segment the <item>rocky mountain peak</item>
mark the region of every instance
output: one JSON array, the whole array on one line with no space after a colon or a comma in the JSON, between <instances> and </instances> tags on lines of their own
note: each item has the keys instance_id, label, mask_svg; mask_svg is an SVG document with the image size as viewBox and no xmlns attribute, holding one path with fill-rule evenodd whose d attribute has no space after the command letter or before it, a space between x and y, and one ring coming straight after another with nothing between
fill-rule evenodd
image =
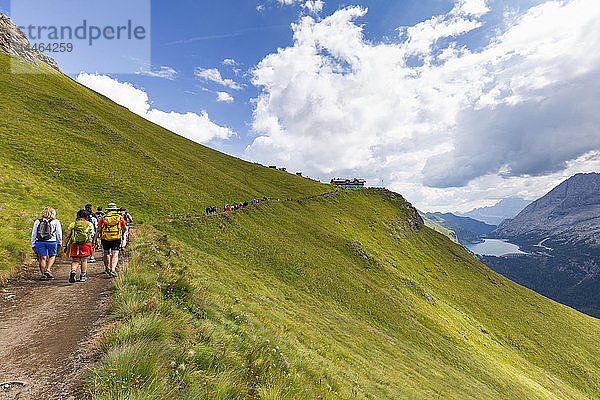
<instances>
[{"instance_id":1,"label":"rocky mountain peak","mask_svg":"<svg viewBox=\"0 0 600 400\"><path fill-rule=\"evenodd\" d=\"M543 197L532 203L513 219L504 221L493 233L494 236L509 239L523 237L537 238L542 239L546 237L557 237L576 242L580 241L600 243L600 173L589 173L575 175L560 184Z\"/></svg>"},{"instance_id":2,"label":"rocky mountain peak","mask_svg":"<svg viewBox=\"0 0 600 400\"><path fill-rule=\"evenodd\" d=\"M40 61L60 72L58 64L54 59L32 48L27 38L23 33L11 20L11 19L0 13L0 53L22 57L27 63L38 65Z\"/></svg>"}]
</instances>

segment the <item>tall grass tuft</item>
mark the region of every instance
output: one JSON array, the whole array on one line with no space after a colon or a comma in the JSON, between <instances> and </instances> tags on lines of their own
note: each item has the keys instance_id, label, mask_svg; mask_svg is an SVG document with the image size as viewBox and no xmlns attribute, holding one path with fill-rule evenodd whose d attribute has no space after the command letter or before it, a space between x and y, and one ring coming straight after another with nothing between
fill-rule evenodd
<instances>
[{"instance_id":1,"label":"tall grass tuft","mask_svg":"<svg viewBox=\"0 0 600 400\"><path fill-rule=\"evenodd\" d=\"M133 399L156 400L172 398L174 394L174 387L167 384L168 371L166 363L170 350L165 345L155 342L139 341L112 346L104 356L99 365L90 373L88 381L87 392L92 398L100 400Z\"/></svg>"}]
</instances>

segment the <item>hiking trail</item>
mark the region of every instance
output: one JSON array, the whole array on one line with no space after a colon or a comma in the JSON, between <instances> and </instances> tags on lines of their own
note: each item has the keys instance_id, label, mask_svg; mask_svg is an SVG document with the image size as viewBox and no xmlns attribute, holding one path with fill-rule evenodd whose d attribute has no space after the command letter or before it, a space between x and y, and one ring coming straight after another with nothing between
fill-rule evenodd
<instances>
[{"instance_id":1,"label":"hiking trail","mask_svg":"<svg viewBox=\"0 0 600 400\"><path fill-rule=\"evenodd\" d=\"M209 214L201 213L197 213L182 215L171 215L159 217L156 219L163 220L171 221L178 220L182 220L204 218L237 213L248 209L253 208L266 203L279 201L284 202L297 202L316 199L319 198L324 198L336 194L343 193L343 190L338 190L334 191L310 196L296 199L287 199L283 200L277 199L267 200L263 201L233 210L225 211L220 211L213 213Z\"/></svg>"},{"instance_id":2,"label":"hiking trail","mask_svg":"<svg viewBox=\"0 0 600 400\"><path fill-rule=\"evenodd\" d=\"M63 257L57 259L53 268L54 280L39 281L39 270L36 263L24 266L19 273L4 286L0 286L0 399L73 399L80 398L82 376L93 362L95 356L94 341L103 325L109 306L112 282L104 272L104 266L100 257L95 263L88 263L88 282L69 284L70 261Z\"/></svg>"},{"instance_id":3,"label":"hiking trail","mask_svg":"<svg viewBox=\"0 0 600 400\"><path fill-rule=\"evenodd\" d=\"M98 251L96 263L88 263L88 282L69 284L70 260L58 257L52 271L56 279L40 282L37 262L33 261L24 266L6 285L0 287L0 400L76 399L81 397L83 375L94 363L96 354L94 344L103 325L109 308L112 282L104 272L104 266ZM176 219L201 218L237 212L256 205L251 205L238 210L206 215L182 215L159 218L171 220ZM341 191L335 191L298 199L288 199L284 202L309 200L330 196Z\"/></svg>"}]
</instances>

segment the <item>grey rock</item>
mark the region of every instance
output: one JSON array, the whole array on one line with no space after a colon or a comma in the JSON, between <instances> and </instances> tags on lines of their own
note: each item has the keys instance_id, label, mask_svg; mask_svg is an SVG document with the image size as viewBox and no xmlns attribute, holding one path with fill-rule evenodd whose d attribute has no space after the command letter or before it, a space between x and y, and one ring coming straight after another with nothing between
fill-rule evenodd
<instances>
[{"instance_id":1,"label":"grey rock","mask_svg":"<svg viewBox=\"0 0 600 400\"><path fill-rule=\"evenodd\" d=\"M26 62L30 64L37 65L42 62L48 65L54 69L60 72L60 69L57 62L50 57L32 48L29 41L20 29L7 17L0 12L0 53L21 57Z\"/></svg>"}]
</instances>

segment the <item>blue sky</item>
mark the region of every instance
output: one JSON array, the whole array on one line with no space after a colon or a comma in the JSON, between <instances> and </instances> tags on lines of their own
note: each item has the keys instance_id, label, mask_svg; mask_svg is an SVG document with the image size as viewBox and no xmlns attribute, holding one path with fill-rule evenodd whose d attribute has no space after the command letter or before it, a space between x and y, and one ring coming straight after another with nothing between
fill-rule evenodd
<instances>
[{"instance_id":1,"label":"blue sky","mask_svg":"<svg viewBox=\"0 0 600 400\"><path fill-rule=\"evenodd\" d=\"M248 72L267 55L291 44L293 33L289 26L301 16L309 14L300 1L290 6L275 0L230 0L208 1L184 0L173 2L152 0L151 5L151 60L153 66L168 66L178 72L175 80L168 80L133 74L110 74L113 78L131 83L147 92L153 107L167 111L183 112L206 110L214 122L233 128L238 134L236 140L210 144L230 153L240 155L253 138L248 132L253 106L251 100L257 96L258 89L249 83ZM398 26L414 24L431 16L449 11L455 2L448 0L416 0L394 1L366 0L362 1L329 1L325 3L322 14L329 14L340 8L355 5L367 7L370 13L360 21L365 25L365 38L376 41L395 36ZM193 74L196 67L209 68L219 68L223 76L244 83L243 90L230 93L236 98L233 103L217 102L215 92L227 89L217 84L198 81ZM239 64L234 67L240 71L237 75L230 66L222 65L224 59L233 59ZM10 15L11 1L0 0L0 9ZM82 61L83 72L92 73L97 72ZM74 79L78 73L70 72ZM36 12L37 7L31 7L32 12ZM264 6L264 10L256 10L260 6ZM66 1L57 1L60 6ZM60 61L61 56L54 56Z\"/></svg>"},{"instance_id":2,"label":"blue sky","mask_svg":"<svg viewBox=\"0 0 600 400\"><path fill-rule=\"evenodd\" d=\"M596 0L358 0L350 2L293 0L155 1L151 2L151 63L137 65L128 75L95 69L72 53L69 63L81 62L81 69L67 72L78 81L105 94L143 116L193 140L249 160L284 166L327 181L334 176L365 177L371 185L383 184L403 194L424 210L454 211L492 204L502 198L513 196L535 199L571 174L600 168L600 142L595 108L600 72L599 41L597 32L600 8ZM9 1L0 0L0 10L10 15Z\"/></svg>"}]
</instances>

